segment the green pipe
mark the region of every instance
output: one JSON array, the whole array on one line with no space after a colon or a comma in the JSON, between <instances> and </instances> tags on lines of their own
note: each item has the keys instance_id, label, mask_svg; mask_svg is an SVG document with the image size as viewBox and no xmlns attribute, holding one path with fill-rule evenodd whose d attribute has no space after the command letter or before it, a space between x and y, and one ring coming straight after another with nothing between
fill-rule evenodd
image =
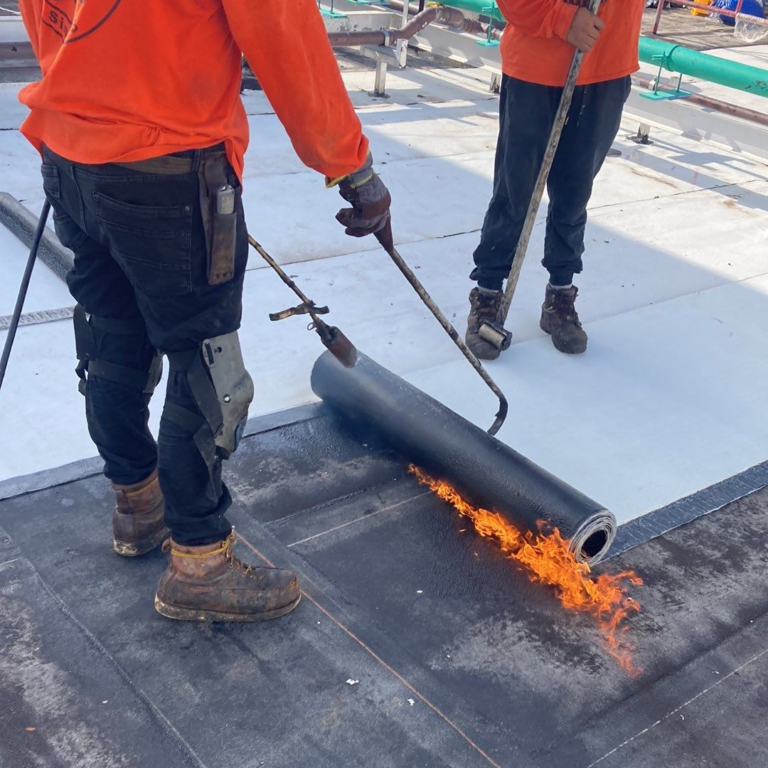
<instances>
[{"instance_id":1,"label":"green pipe","mask_svg":"<svg viewBox=\"0 0 768 768\"><path fill-rule=\"evenodd\" d=\"M677 45L646 37L641 37L639 51L641 61L660 66L669 71L698 78L752 94L768 97L768 70L731 61L699 52Z\"/></svg>"},{"instance_id":2,"label":"green pipe","mask_svg":"<svg viewBox=\"0 0 768 768\"><path fill-rule=\"evenodd\" d=\"M439 4L472 12L481 15L489 17L501 22L506 22L495 0L447 0Z\"/></svg>"}]
</instances>

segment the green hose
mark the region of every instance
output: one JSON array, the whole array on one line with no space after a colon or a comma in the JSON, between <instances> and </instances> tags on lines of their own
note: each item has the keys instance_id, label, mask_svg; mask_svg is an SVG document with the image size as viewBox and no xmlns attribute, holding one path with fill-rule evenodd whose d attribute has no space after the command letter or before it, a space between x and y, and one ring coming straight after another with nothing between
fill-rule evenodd
<instances>
[{"instance_id":1,"label":"green hose","mask_svg":"<svg viewBox=\"0 0 768 768\"><path fill-rule=\"evenodd\" d=\"M691 76L756 95L768 97L768 70L731 61L689 49L682 46L647 37L640 37L639 53L641 61L651 64L656 64L669 71ZM451 0L444 5L490 17L504 23L504 18L495 0Z\"/></svg>"},{"instance_id":2,"label":"green hose","mask_svg":"<svg viewBox=\"0 0 768 768\"><path fill-rule=\"evenodd\" d=\"M468 11L491 18L501 22L505 20L495 0L452 0L449 2L445 2L440 4L459 9Z\"/></svg>"},{"instance_id":3,"label":"green hose","mask_svg":"<svg viewBox=\"0 0 768 768\"><path fill-rule=\"evenodd\" d=\"M659 65L668 71L690 76L759 96L768 97L768 70L731 61L696 51L677 45L641 36L639 52L641 61L651 64Z\"/></svg>"}]
</instances>

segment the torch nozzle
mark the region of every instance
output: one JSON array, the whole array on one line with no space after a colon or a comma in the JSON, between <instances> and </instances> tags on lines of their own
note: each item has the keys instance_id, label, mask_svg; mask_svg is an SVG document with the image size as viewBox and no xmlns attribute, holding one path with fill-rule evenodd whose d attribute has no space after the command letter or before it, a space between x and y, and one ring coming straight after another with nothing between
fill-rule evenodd
<instances>
[{"instance_id":1,"label":"torch nozzle","mask_svg":"<svg viewBox=\"0 0 768 768\"><path fill-rule=\"evenodd\" d=\"M323 328L316 328L324 345L346 368L350 368L354 367L357 361L357 352L356 348L340 329L334 326L328 326L323 323Z\"/></svg>"}]
</instances>

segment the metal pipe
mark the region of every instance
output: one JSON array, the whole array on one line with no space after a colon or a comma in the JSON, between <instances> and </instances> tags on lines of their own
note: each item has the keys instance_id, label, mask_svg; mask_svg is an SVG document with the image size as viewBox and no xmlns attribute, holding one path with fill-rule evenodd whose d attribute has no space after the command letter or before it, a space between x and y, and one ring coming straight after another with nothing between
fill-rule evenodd
<instances>
[{"instance_id":1,"label":"metal pipe","mask_svg":"<svg viewBox=\"0 0 768 768\"><path fill-rule=\"evenodd\" d=\"M467 33L471 33L486 36L488 27L478 20L467 18L460 10L452 5L441 5L441 17L438 22ZM401 0L386 0L388 5L397 10L403 10L405 3ZM409 7L409 12L415 15L424 9L412 3ZM499 35L500 30L494 29L495 36Z\"/></svg>"},{"instance_id":2,"label":"metal pipe","mask_svg":"<svg viewBox=\"0 0 768 768\"><path fill-rule=\"evenodd\" d=\"M330 33L328 36L332 46L337 47L368 45L394 45L397 41L410 39L439 17L442 9L438 7L431 7L413 17L409 22L399 29L395 29Z\"/></svg>"},{"instance_id":3,"label":"metal pipe","mask_svg":"<svg viewBox=\"0 0 768 768\"><path fill-rule=\"evenodd\" d=\"M368 45L377 46L382 46L390 44L389 30L385 31L381 30L375 31L369 31L341 32L332 32L328 34L329 41L333 47L352 47Z\"/></svg>"},{"instance_id":4,"label":"metal pipe","mask_svg":"<svg viewBox=\"0 0 768 768\"><path fill-rule=\"evenodd\" d=\"M707 81L756 95L768 97L768 71L760 68L731 61L695 51L679 45L642 36L639 48L640 59L646 63L659 65L668 71L700 78Z\"/></svg>"},{"instance_id":5,"label":"metal pipe","mask_svg":"<svg viewBox=\"0 0 768 768\"><path fill-rule=\"evenodd\" d=\"M684 100L705 108L763 126L768 128L768 114L760 112L699 94L691 94ZM652 89L654 79L641 75L632 75L632 81L635 86Z\"/></svg>"},{"instance_id":6,"label":"metal pipe","mask_svg":"<svg viewBox=\"0 0 768 768\"><path fill-rule=\"evenodd\" d=\"M393 28L384 30L366 30L350 32L332 32L328 34L332 47L352 47L365 45L378 46L390 46L400 41L409 40L418 34L432 22L440 23L461 31L480 34L485 34L485 27L477 21L468 19L457 9L444 6L435 6L418 13L400 29ZM400 11L405 7L403 2L392 0L389 5Z\"/></svg>"}]
</instances>

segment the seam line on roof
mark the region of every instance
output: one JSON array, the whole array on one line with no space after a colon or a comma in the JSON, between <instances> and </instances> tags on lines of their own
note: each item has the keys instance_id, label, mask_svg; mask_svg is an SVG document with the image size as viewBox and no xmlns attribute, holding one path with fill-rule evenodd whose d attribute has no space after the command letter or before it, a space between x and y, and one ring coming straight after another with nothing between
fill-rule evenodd
<instances>
[{"instance_id":1,"label":"seam line on roof","mask_svg":"<svg viewBox=\"0 0 768 768\"><path fill-rule=\"evenodd\" d=\"M297 546L342 529L359 522L370 519L384 512L390 511L431 493L430 490L417 495L397 502L376 511L359 517L352 520L292 543L285 545L289 548Z\"/></svg>"},{"instance_id":2,"label":"seam line on roof","mask_svg":"<svg viewBox=\"0 0 768 768\"><path fill-rule=\"evenodd\" d=\"M31 562L31 566L34 576L49 595L63 615L81 632L86 642L92 646L113 668L122 682L128 689L149 711L167 737L176 743L177 748L181 747L189 765L193 765L197 768L208 768L171 722L158 707L131 678L125 670L109 652L101 642L75 615L43 577Z\"/></svg>"},{"instance_id":3,"label":"seam line on roof","mask_svg":"<svg viewBox=\"0 0 768 768\"><path fill-rule=\"evenodd\" d=\"M604 760L613 755L638 738L644 735L700 698L768 653L768 648L766 648L703 690L647 727L623 742L589 765L587 768L593 768Z\"/></svg>"},{"instance_id":4,"label":"seam line on roof","mask_svg":"<svg viewBox=\"0 0 768 768\"><path fill-rule=\"evenodd\" d=\"M714 192L725 188L732 187L743 188L752 185L768 182L768 179L750 179L740 183L735 182L723 183L707 187L700 187L688 190L681 190L667 194L623 202L608 203L603 205L593 207L588 209L591 214L606 210L610 210L619 206L626 207L643 203L652 202L656 200L663 201L682 196Z\"/></svg>"},{"instance_id":5,"label":"seam line on roof","mask_svg":"<svg viewBox=\"0 0 768 768\"><path fill-rule=\"evenodd\" d=\"M335 617L314 598L302 589L302 595L308 600L362 649L387 671L392 675L453 730L471 747L494 768L502 768L494 760L455 723L383 659L338 619ZM250 550L271 567L275 567L273 563L250 543L245 537L238 533L237 538L243 542Z\"/></svg>"}]
</instances>

